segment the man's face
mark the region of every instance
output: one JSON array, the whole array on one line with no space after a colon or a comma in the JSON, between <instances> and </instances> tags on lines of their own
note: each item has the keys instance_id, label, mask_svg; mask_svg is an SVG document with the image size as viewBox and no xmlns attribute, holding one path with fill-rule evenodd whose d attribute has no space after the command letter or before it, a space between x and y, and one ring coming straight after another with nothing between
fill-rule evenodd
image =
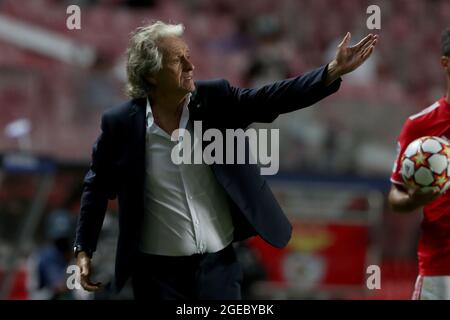
<instances>
[{"instance_id":1,"label":"man's face","mask_svg":"<svg viewBox=\"0 0 450 320\"><path fill-rule=\"evenodd\" d=\"M184 95L195 90L195 86L193 80L193 75L194 65L191 63L190 58L189 49L186 43L179 37L167 37L160 39L158 45L163 55L162 62L162 69L154 76L149 80L152 81L157 90L168 91L174 94Z\"/></svg>"},{"instance_id":2,"label":"man's face","mask_svg":"<svg viewBox=\"0 0 450 320\"><path fill-rule=\"evenodd\" d=\"M448 56L442 56L441 59L441 64L448 77L450 77L450 57Z\"/></svg>"}]
</instances>

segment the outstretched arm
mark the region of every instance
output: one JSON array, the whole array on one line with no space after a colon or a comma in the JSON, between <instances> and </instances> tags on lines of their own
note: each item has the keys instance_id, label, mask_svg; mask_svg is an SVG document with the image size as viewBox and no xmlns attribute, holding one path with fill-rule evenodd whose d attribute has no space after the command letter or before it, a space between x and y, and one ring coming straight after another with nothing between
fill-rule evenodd
<instances>
[{"instance_id":1,"label":"outstretched arm","mask_svg":"<svg viewBox=\"0 0 450 320\"><path fill-rule=\"evenodd\" d=\"M245 117L244 126L256 122L272 122L281 114L290 112L310 106L314 104L337 91L339 89L341 80L340 77L354 70L364 63L370 56L378 40L378 36L370 34L363 39L355 46L349 47L350 37L350 33L348 33L338 47L335 59L326 66L318 68L298 77L279 81L273 83L256 89L246 89L234 87L227 85L231 91L232 102L231 105L236 105L243 119Z\"/></svg>"}]
</instances>

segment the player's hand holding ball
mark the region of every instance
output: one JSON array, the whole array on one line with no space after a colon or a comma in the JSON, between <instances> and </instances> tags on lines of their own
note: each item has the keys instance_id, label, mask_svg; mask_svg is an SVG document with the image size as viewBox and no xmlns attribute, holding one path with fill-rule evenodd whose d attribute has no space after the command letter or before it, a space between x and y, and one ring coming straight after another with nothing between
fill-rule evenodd
<instances>
[{"instance_id":1,"label":"player's hand holding ball","mask_svg":"<svg viewBox=\"0 0 450 320\"><path fill-rule=\"evenodd\" d=\"M411 199L418 205L423 205L435 199L440 195L447 191L450 186L450 142L439 137L429 136L425 136L411 142L405 150L402 156L401 165L401 173Z\"/></svg>"},{"instance_id":2,"label":"player's hand holding ball","mask_svg":"<svg viewBox=\"0 0 450 320\"><path fill-rule=\"evenodd\" d=\"M421 188L415 187L417 188L409 188L408 190L408 194L411 199L416 207L423 206L434 200L441 195L439 188L436 187L432 188Z\"/></svg>"}]
</instances>

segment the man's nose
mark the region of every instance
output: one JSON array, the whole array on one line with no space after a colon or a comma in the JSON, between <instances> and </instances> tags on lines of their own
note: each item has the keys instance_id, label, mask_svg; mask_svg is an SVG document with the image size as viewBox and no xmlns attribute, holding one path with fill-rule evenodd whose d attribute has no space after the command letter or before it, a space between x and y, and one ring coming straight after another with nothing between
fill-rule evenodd
<instances>
[{"instance_id":1,"label":"man's nose","mask_svg":"<svg viewBox=\"0 0 450 320\"><path fill-rule=\"evenodd\" d=\"M192 71L196 68L195 67L189 59L185 58L184 59L184 69L187 71Z\"/></svg>"}]
</instances>

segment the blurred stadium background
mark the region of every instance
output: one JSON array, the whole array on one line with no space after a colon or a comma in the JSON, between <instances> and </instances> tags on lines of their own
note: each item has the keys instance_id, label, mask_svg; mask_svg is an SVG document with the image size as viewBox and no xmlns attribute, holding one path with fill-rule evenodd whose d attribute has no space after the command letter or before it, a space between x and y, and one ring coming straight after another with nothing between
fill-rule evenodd
<instances>
[{"instance_id":1,"label":"blurred stadium background","mask_svg":"<svg viewBox=\"0 0 450 320\"><path fill-rule=\"evenodd\" d=\"M65 283L65 267L74 261L57 259L49 244L54 243L63 251L65 244L53 240L73 236L73 223L78 213L82 179L90 160L91 147L99 132L99 120L102 112L126 99L123 93L125 79L124 54L130 32L139 26L154 19L184 23L196 70L196 79L224 77L237 86L258 86L271 81L300 74L330 61L338 41L350 30L355 41L371 31L366 29L367 7L376 3L381 9L380 42L374 55L363 68L344 79L341 90L315 107L280 117L268 127L280 128L280 173L270 179L274 192L294 225L294 235L288 247L280 251L269 248L256 238L236 247L245 270L244 295L250 299L410 299L416 275L416 245L419 232L420 213L401 215L391 213L384 199L390 186L389 177L396 151L396 138L407 116L428 106L444 94L444 77L439 65L439 36L450 20L450 1L398 0L394 1L270 0L151 0L147 1L119 0L0 0L0 299L129 299L131 293L126 290L119 296L111 296L107 291L96 296L64 291L64 285L50 290L42 286L42 263L55 271L46 283ZM117 205L111 201L94 264L97 279L107 283L112 276L117 224ZM369 290L366 286L366 267L373 264L381 267L381 290ZM67 7L75 3L81 7L81 30L66 29Z\"/></svg>"}]
</instances>

